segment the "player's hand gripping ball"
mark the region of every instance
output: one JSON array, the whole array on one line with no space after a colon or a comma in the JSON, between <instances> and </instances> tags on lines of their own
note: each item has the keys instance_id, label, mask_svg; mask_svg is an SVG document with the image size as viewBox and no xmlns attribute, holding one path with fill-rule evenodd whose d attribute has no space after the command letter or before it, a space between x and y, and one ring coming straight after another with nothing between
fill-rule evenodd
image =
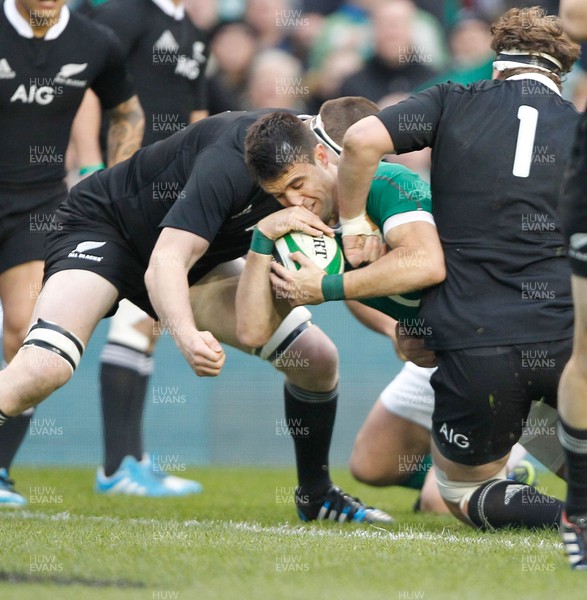
<instances>
[{"instance_id":1,"label":"player's hand gripping ball","mask_svg":"<svg viewBox=\"0 0 587 600\"><path fill-rule=\"evenodd\" d=\"M339 274L344 272L344 260L342 251L335 239L327 236L313 236L297 231L292 231L275 240L273 253L276 260L289 270L295 271L300 269L300 265L290 258L289 254L299 251L312 261L313 263L328 274Z\"/></svg>"}]
</instances>

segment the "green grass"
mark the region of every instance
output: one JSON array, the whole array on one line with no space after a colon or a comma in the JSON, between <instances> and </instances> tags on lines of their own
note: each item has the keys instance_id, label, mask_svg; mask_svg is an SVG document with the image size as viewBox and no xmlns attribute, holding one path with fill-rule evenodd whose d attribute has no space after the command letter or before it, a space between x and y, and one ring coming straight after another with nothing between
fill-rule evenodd
<instances>
[{"instance_id":1,"label":"green grass","mask_svg":"<svg viewBox=\"0 0 587 600\"><path fill-rule=\"evenodd\" d=\"M299 523L290 497L295 479L291 470L207 468L180 474L197 478L206 486L203 495L171 500L95 496L92 491L93 471L89 469L14 469L20 491L35 501L23 510L0 510L0 599L144 599L217 599L309 599L336 598L342 600L533 599L586 599L587 575L569 571L556 532L525 532L479 533L448 517L416 515L411 511L416 492L399 488L377 490L355 483L345 471L335 472L337 484L395 515L398 524L388 527ZM557 479L543 475L540 488L560 496L565 489Z\"/></svg>"}]
</instances>

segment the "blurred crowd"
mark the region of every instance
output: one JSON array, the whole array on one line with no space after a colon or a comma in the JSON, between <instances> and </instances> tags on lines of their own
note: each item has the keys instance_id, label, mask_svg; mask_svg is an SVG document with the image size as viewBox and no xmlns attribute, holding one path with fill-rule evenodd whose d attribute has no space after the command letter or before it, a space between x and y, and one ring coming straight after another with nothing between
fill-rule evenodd
<instances>
[{"instance_id":1,"label":"blurred crowd","mask_svg":"<svg viewBox=\"0 0 587 600\"><path fill-rule=\"evenodd\" d=\"M189 17L209 35L210 60L208 68L210 114L230 110L280 107L315 112L324 100L342 95L363 95L383 107L396 102L411 91L448 79L465 83L491 76L490 23L511 6L540 5L555 15L558 11L558 1L518 0L253 0L185 0ZM566 97L583 110L585 103L587 58L567 81Z\"/></svg>"},{"instance_id":2,"label":"blurred crowd","mask_svg":"<svg viewBox=\"0 0 587 600\"><path fill-rule=\"evenodd\" d=\"M491 78L493 53L490 47L490 28L493 21L512 6L530 6L539 4L552 14L558 14L558 1L517 0L185 0L186 11L191 19L208 37L210 57L207 70L209 113L214 114L228 110L247 110L269 107L295 109L314 114L325 100L346 95L361 95L375 102L382 108L401 100L411 93L442 81L452 80L465 84L475 80ZM565 82L564 96L583 111L587 102L587 51ZM427 179L429 163L428 151L390 159L405 164Z\"/></svg>"}]
</instances>

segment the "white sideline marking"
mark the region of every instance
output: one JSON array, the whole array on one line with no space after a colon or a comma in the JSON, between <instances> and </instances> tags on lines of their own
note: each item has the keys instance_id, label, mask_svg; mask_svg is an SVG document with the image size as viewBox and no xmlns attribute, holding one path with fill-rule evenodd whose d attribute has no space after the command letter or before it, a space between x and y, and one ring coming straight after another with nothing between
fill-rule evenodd
<instances>
[{"instance_id":1,"label":"white sideline marking","mask_svg":"<svg viewBox=\"0 0 587 600\"><path fill-rule=\"evenodd\" d=\"M19 519L45 521L88 522L125 524L138 526L171 524L182 525L186 527L200 528L221 527L228 530L236 530L248 532L322 538L327 537L340 537L378 539L396 541L437 541L481 545L486 545L489 540L492 546L496 545L509 549L529 548L562 549L562 543L548 540L534 540L529 537L513 540L496 538L495 534L487 534L491 537L474 537L452 533L443 529L440 533L428 532L412 532L388 530L369 524L366 529L330 528L316 528L299 525L264 526L256 523L225 521L203 521L191 520L185 521L136 518L126 518L103 516L75 515L65 512L51 514L21 510L0 510L0 520ZM399 527L410 528L405 524L399 524Z\"/></svg>"}]
</instances>

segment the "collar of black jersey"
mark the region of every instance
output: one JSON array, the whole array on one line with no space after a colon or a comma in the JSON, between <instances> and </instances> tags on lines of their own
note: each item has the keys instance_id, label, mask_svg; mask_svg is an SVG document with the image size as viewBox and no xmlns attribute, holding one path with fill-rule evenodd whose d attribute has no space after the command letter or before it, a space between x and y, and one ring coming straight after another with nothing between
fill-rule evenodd
<instances>
[{"instance_id":1,"label":"collar of black jersey","mask_svg":"<svg viewBox=\"0 0 587 600\"><path fill-rule=\"evenodd\" d=\"M31 39L35 37L29 22L17 11L15 0L5 0L3 8L7 19L20 36ZM56 39L65 30L70 18L70 12L68 7L64 5L61 9L59 20L49 28L46 34L42 39L44 41L50 41Z\"/></svg>"}]
</instances>

